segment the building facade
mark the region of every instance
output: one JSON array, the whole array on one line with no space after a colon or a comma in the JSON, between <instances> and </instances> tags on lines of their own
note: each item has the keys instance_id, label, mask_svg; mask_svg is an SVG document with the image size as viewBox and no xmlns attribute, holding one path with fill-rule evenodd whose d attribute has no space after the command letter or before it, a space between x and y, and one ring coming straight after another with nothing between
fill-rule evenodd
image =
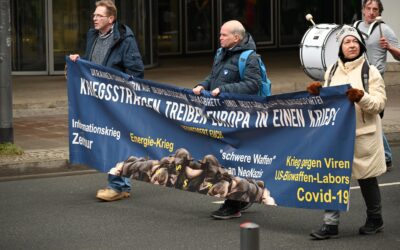
<instances>
[{"instance_id":1,"label":"building facade","mask_svg":"<svg viewBox=\"0 0 400 250\"><path fill-rule=\"evenodd\" d=\"M218 46L219 28L223 22L233 19L241 21L256 41L258 48L267 50L272 49L283 50L292 47L298 47L304 34L310 26L310 22L306 21L305 14L312 13L315 23L334 23L338 24L349 23L361 18L361 0L355 0L206 0L115 0L118 10L118 20L130 26L135 33L145 64L147 68L156 66L160 56L173 55L187 56L204 53L212 54ZM95 0L10 0L11 6L12 46L12 71L14 75L52 75L63 74L65 62L65 56L74 53L83 54L85 48L86 34L92 23L91 16L95 7Z\"/></svg>"}]
</instances>

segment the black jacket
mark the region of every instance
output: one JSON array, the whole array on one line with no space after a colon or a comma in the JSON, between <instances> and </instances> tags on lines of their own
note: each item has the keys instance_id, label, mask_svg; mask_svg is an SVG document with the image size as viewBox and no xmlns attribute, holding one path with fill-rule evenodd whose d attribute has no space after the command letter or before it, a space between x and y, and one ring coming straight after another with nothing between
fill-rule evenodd
<instances>
[{"instance_id":1,"label":"black jacket","mask_svg":"<svg viewBox=\"0 0 400 250\"><path fill-rule=\"evenodd\" d=\"M240 79L238 61L241 53L246 50L256 50L256 46L254 41L250 34L247 34L246 36L238 45L231 49L222 49L222 53L218 56L215 57L211 73L207 77L204 81L200 83L206 90L211 91L216 88L220 88L221 92L226 92L244 94L257 94L259 89L259 84L261 81L260 71L257 59L258 55L254 52L248 57L244 74L243 80Z\"/></svg>"}]
</instances>

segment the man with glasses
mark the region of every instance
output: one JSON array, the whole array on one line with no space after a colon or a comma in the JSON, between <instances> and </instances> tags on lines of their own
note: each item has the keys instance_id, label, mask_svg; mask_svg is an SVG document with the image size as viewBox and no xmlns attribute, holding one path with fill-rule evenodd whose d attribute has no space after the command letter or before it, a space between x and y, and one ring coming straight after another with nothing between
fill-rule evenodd
<instances>
[{"instance_id":1,"label":"man with glasses","mask_svg":"<svg viewBox=\"0 0 400 250\"><path fill-rule=\"evenodd\" d=\"M87 41L85 54L82 58L104 66L110 67L134 76L142 79L144 75L144 68L141 56L137 46L134 34L128 26L120 24L116 21L117 15L117 10L115 4L110 0L102 0L97 2L95 11L92 15L92 17L94 28L90 29L87 34ZM72 61L76 61L80 56L77 54L73 54L69 56Z\"/></svg>"},{"instance_id":2,"label":"man with glasses","mask_svg":"<svg viewBox=\"0 0 400 250\"><path fill-rule=\"evenodd\" d=\"M94 27L88 31L86 49L84 59L85 59L104 66L113 68L142 79L144 75L144 68L141 56L137 46L134 34L128 26L116 22L117 10L113 1L109 0L96 1L96 9L92 16ZM129 197L131 188L130 178L108 174L108 188L98 190L96 197L101 200L106 201L114 201ZM73 54L68 57L74 62L80 57L78 54Z\"/></svg>"}]
</instances>

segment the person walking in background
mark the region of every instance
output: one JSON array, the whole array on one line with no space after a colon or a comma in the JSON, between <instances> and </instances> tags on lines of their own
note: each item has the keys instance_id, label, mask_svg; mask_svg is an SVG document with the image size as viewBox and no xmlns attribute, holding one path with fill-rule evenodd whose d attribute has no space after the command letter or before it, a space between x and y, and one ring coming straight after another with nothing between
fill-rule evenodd
<instances>
[{"instance_id":1,"label":"person walking in background","mask_svg":"<svg viewBox=\"0 0 400 250\"><path fill-rule=\"evenodd\" d=\"M367 217L365 224L359 228L359 234L374 234L384 229L382 216L381 199L380 191L376 177L381 175L386 172L384 152L382 137L382 127L379 113L384 109L386 102L385 84L381 75L376 67L368 64L365 57L366 47L360 33L353 27L344 25L338 34L339 52L339 60L333 65L331 65L325 73L325 86L332 86L350 83L351 87L347 90L346 94L349 100L355 103L356 119L356 124L354 152L352 171L352 176L358 181L367 209L366 211ZM326 210L324 216L324 222L321 228L312 232L310 236L320 240L338 237L339 230L338 229L340 212L335 210ZM307 89L310 94L319 94L321 83L315 82L309 85ZM367 63L369 69L369 77L368 84L364 85L361 73L365 63Z\"/></svg>"},{"instance_id":2,"label":"person walking in background","mask_svg":"<svg viewBox=\"0 0 400 250\"><path fill-rule=\"evenodd\" d=\"M113 1L109 0L96 1L96 8L92 16L93 20L94 28L90 29L87 34L87 42L85 54L82 58L98 64L116 69L138 78L144 78L144 69L143 62L135 38L134 34L128 26L121 24L117 22L117 9ZM98 190L96 197L101 200L106 201L113 201L122 199L130 196L131 187L130 178L122 177L108 173L108 188ZM73 54L68 57L74 62L80 58L80 54Z\"/></svg>"},{"instance_id":3,"label":"person walking in background","mask_svg":"<svg viewBox=\"0 0 400 250\"><path fill-rule=\"evenodd\" d=\"M362 4L362 13L364 20L357 21L354 25L356 27L363 33L365 39L368 59L371 64L377 67L383 78L386 69L387 57L387 52L390 52L393 57L397 60L400 60L400 46L395 33L387 24L378 22L376 17L381 16L383 9L383 5L381 0L364 0ZM390 171L392 166L392 151L385 135L383 134L387 170ZM383 118L383 111L382 116Z\"/></svg>"},{"instance_id":4,"label":"person walking in background","mask_svg":"<svg viewBox=\"0 0 400 250\"><path fill-rule=\"evenodd\" d=\"M197 85L193 89L193 94L200 95L203 90L210 91L212 96L217 96L222 92L246 94L253 95L257 95L261 78L257 54L253 53L248 57L245 71L242 78L240 77L238 65L239 58L242 52L248 50L256 50L256 45L250 34L246 33L245 29L239 21L235 20L231 20L223 24L220 30L220 43L221 47L215 56L211 72L204 81ZM221 207L210 215L216 219L228 219L241 217L241 210L249 207L250 203L227 199Z\"/></svg>"}]
</instances>

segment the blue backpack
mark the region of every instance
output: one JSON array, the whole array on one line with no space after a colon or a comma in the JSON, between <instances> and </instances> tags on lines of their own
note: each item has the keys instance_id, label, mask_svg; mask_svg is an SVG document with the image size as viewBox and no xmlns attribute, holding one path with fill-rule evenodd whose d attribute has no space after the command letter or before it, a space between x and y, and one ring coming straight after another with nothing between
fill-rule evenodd
<instances>
[{"instance_id":1,"label":"blue backpack","mask_svg":"<svg viewBox=\"0 0 400 250\"><path fill-rule=\"evenodd\" d=\"M261 59L259 55L258 58L258 62L260 70L261 76L262 81L259 84L259 90L258 95L263 97L270 96L271 94L271 82L267 75L266 69L265 65ZM256 52L253 50L246 50L241 53L241 54L238 61L239 73L241 79L243 80L246 63L248 58L251 53ZM217 52L216 57L218 57L222 52L222 48L219 48Z\"/></svg>"}]
</instances>

